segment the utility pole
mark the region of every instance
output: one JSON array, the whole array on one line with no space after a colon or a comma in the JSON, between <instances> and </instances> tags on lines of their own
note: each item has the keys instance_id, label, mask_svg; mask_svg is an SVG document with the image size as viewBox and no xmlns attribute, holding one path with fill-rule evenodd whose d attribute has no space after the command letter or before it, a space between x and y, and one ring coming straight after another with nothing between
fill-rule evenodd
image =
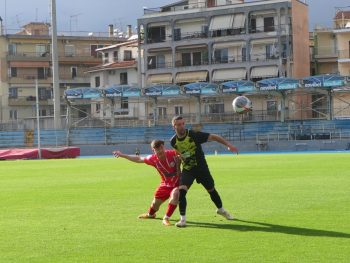
<instances>
[{"instance_id":1,"label":"utility pole","mask_svg":"<svg viewBox=\"0 0 350 263\"><path fill-rule=\"evenodd\" d=\"M56 2L55 0L51 0L51 10L52 42L52 64L53 80L53 84L54 106L54 129L60 129L61 127L61 121L60 100L60 90L58 68L58 64L57 43L57 35L56 14Z\"/></svg>"}]
</instances>

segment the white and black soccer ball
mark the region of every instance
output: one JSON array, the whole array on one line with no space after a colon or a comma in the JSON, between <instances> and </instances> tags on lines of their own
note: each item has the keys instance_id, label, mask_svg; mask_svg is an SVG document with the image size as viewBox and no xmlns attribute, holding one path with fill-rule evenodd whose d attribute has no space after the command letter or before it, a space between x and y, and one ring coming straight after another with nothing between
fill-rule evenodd
<instances>
[{"instance_id":1,"label":"white and black soccer ball","mask_svg":"<svg viewBox=\"0 0 350 263\"><path fill-rule=\"evenodd\" d=\"M251 111L252 107L252 103L251 102L247 97L243 96L238 96L233 100L232 104L234 112L242 114L243 113L245 113Z\"/></svg>"}]
</instances>

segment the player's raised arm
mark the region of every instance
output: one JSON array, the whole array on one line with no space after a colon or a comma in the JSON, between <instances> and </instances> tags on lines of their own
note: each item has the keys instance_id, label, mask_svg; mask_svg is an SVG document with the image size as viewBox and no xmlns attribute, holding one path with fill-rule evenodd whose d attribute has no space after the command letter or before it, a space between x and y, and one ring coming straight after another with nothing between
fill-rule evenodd
<instances>
[{"instance_id":1,"label":"player's raised arm","mask_svg":"<svg viewBox=\"0 0 350 263\"><path fill-rule=\"evenodd\" d=\"M117 158L119 157L124 158L130 161L137 163L144 163L144 159L142 157L134 155L129 155L125 154L120 151L116 150L117 151L113 151L113 155Z\"/></svg>"},{"instance_id":2,"label":"player's raised arm","mask_svg":"<svg viewBox=\"0 0 350 263\"><path fill-rule=\"evenodd\" d=\"M234 153L237 153L238 155L238 148L237 148L222 137L216 134L210 134L208 138L208 141L215 141L221 144L222 144L227 147L228 150Z\"/></svg>"}]
</instances>

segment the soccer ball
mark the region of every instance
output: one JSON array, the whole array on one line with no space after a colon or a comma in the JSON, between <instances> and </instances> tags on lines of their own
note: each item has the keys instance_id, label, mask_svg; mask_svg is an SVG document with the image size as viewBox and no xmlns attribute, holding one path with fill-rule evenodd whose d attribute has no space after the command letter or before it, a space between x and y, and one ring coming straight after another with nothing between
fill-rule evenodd
<instances>
[{"instance_id":1,"label":"soccer ball","mask_svg":"<svg viewBox=\"0 0 350 263\"><path fill-rule=\"evenodd\" d=\"M247 97L243 96L238 96L233 100L232 104L234 112L242 114L250 111L252 107L252 103L251 102Z\"/></svg>"}]
</instances>

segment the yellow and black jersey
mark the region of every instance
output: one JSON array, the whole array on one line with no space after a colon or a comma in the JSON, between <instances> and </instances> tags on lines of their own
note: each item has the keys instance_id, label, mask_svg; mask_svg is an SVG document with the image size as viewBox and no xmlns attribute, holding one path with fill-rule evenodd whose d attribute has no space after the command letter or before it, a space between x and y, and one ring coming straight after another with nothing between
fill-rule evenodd
<instances>
[{"instance_id":1,"label":"yellow and black jersey","mask_svg":"<svg viewBox=\"0 0 350 263\"><path fill-rule=\"evenodd\" d=\"M196 131L186 129L186 136L182 138L178 138L175 134L170 141L171 145L181 156L183 167L186 170L190 170L195 167L207 166L203 150L202 149L201 144L208 141L209 133L201 132L194 132Z\"/></svg>"}]
</instances>

